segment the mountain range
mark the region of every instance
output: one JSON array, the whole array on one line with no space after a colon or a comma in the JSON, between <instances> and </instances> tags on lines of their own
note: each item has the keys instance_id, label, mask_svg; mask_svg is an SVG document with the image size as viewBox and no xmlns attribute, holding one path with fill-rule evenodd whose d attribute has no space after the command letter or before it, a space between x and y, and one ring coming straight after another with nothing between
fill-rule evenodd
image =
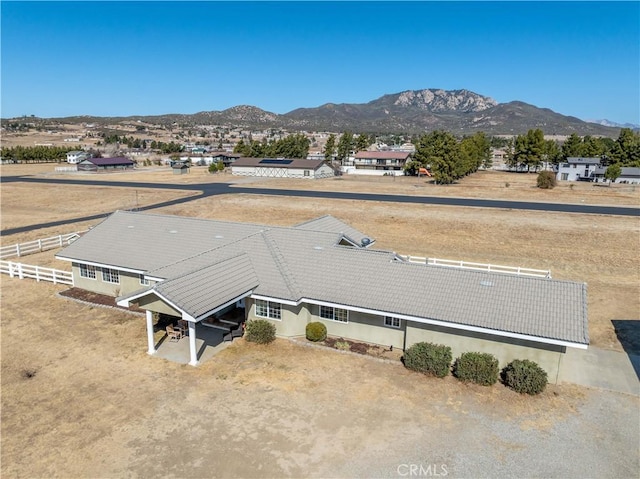
<instances>
[{"instance_id":1,"label":"mountain range","mask_svg":"<svg viewBox=\"0 0 640 479\"><path fill-rule=\"evenodd\" d=\"M540 128L546 135L567 135L573 133L580 135L597 135L617 137L620 125L605 123L592 123L519 101L500 103L489 97L466 90L423 89L385 95L367 103L328 103L315 108L299 108L284 114L277 114L247 105L236 106L222 111L205 111L193 114L170 114L155 116L139 116L110 118L81 116L56 119L65 122L90 122L99 123L133 120L156 124L205 125L224 125L254 129L281 128L294 131L329 131L338 132L349 130L358 133L417 133L436 130L445 130L458 134L470 134L480 131L493 135L510 135L526 133L530 129Z\"/></svg>"}]
</instances>

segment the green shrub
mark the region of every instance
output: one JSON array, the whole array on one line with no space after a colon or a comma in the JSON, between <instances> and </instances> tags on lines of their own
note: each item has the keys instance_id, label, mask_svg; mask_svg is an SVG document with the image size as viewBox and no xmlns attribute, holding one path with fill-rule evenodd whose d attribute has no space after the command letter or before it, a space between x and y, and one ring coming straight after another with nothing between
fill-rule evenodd
<instances>
[{"instance_id":1,"label":"green shrub","mask_svg":"<svg viewBox=\"0 0 640 479\"><path fill-rule=\"evenodd\" d=\"M502 374L505 385L519 393L524 393L534 395L541 393L545 388L547 384L547 373L535 362L527 360L514 360L504 368Z\"/></svg>"},{"instance_id":2,"label":"green shrub","mask_svg":"<svg viewBox=\"0 0 640 479\"><path fill-rule=\"evenodd\" d=\"M322 341L326 340L327 332L326 326L320 322L309 322L306 327L306 336L307 340L315 342Z\"/></svg>"},{"instance_id":3,"label":"green shrub","mask_svg":"<svg viewBox=\"0 0 640 479\"><path fill-rule=\"evenodd\" d=\"M454 363L453 372L455 377L463 381L473 382L482 385L489 386L497 383L499 371L498 361L493 355L486 353L472 352L463 353Z\"/></svg>"},{"instance_id":4,"label":"green shrub","mask_svg":"<svg viewBox=\"0 0 640 479\"><path fill-rule=\"evenodd\" d=\"M254 342L260 344L268 344L275 340L276 326L269 321L262 319L255 320L251 320L246 323L245 334L246 341Z\"/></svg>"},{"instance_id":5,"label":"green shrub","mask_svg":"<svg viewBox=\"0 0 640 479\"><path fill-rule=\"evenodd\" d=\"M341 340L337 341L336 342L334 345L335 348L344 351L350 351L350 345L347 341Z\"/></svg>"},{"instance_id":6,"label":"green shrub","mask_svg":"<svg viewBox=\"0 0 640 479\"><path fill-rule=\"evenodd\" d=\"M420 342L413 345L405 351L404 360L405 367L429 375L433 375L439 377L444 377L449 374L451 365L452 358L451 347L425 342Z\"/></svg>"},{"instance_id":7,"label":"green shrub","mask_svg":"<svg viewBox=\"0 0 640 479\"><path fill-rule=\"evenodd\" d=\"M537 181L537 187L543 189L553 189L556 185L556 176L554 172L550 171L542 171L538 174Z\"/></svg>"}]
</instances>

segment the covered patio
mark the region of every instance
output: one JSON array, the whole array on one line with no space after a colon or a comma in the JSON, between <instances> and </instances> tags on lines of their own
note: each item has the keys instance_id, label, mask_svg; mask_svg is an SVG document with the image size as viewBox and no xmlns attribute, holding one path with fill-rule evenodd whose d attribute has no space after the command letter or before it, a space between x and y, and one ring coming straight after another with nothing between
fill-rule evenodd
<instances>
[{"instance_id":1,"label":"covered patio","mask_svg":"<svg viewBox=\"0 0 640 479\"><path fill-rule=\"evenodd\" d=\"M168 358L176 358L177 362L183 362L180 358L188 353L188 364L195 366L217 347L222 348L223 339L233 329L238 330L240 322L233 328L217 316L243 303L244 298L251 295L258 282L255 272L246 253L187 273L172 280L161 281L152 286L117 299L117 305L127 307L134 303L140 308L146 310L146 322L148 349L148 354ZM163 335L161 340L156 340L154 324L154 312L171 316L183 321L183 329L178 337L170 339L172 332L167 330L168 337Z\"/></svg>"},{"instance_id":2,"label":"covered patio","mask_svg":"<svg viewBox=\"0 0 640 479\"><path fill-rule=\"evenodd\" d=\"M171 341L163 328L158 328L154 335L154 347L155 351L153 355L170 361L182 364L189 364L191 359L190 344L190 338L185 336L176 341ZM210 359L219 352L225 349L230 342L228 341L223 341L224 331L217 329L205 327L201 324L196 324L195 331L195 339L196 359L199 364Z\"/></svg>"}]
</instances>

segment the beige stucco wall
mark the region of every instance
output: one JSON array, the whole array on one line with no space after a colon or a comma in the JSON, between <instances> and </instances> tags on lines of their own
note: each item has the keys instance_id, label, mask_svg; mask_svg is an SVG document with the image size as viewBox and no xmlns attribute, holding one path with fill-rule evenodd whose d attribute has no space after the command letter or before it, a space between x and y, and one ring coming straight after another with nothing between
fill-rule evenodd
<instances>
[{"instance_id":1,"label":"beige stucco wall","mask_svg":"<svg viewBox=\"0 0 640 479\"><path fill-rule=\"evenodd\" d=\"M78 263L72 263L72 269L74 285L76 287L90 291L115 297L125 295L145 287L140 284L139 275L127 272L119 271L119 284L111 283L102 281L102 269L96 266L96 279L85 278L80 276L80 269Z\"/></svg>"},{"instance_id":2,"label":"beige stucco wall","mask_svg":"<svg viewBox=\"0 0 640 479\"><path fill-rule=\"evenodd\" d=\"M311 312L311 321L318 321L323 323L327 328L327 333L332 336L338 336L344 338L376 344L402 349L404 341L404 329L407 321L401 320L400 328L393 328L384 325L384 317L360 312L349 311L348 316L348 322L346 323L320 318L319 313L320 307L316 305L309 305Z\"/></svg>"},{"instance_id":3,"label":"beige stucco wall","mask_svg":"<svg viewBox=\"0 0 640 479\"><path fill-rule=\"evenodd\" d=\"M479 333L413 322L407 323L406 348L418 342L430 342L451 347L454 360L465 352L480 352L493 354L498 360L501 369L514 359L526 359L534 361L547 372L549 383L556 383L563 353L565 349L564 347Z\"/></svg>"},{"instance_id":4,"label":"beige stucco wall","mask_svg":"<svg viewBox=\"0 0 640 479\"><path fill-rule=\"evenodd\" d=\"M265 319L273 323L276 327L276 335L284 337L291 337L305 335L306 323L310 322L309 315L306 305L302 304L298 306L292 306L281 304L281 320L278 320L256 316L255 311L255 300L246 297L245 302L247 320L258 319Z\"/></svg>"},{"instance_id":5,"label":"beige stucco wall","mask_svg":"<svg viewBox=\"0 0 640 479\"><path fill-rule=\"evenodd\" d=\"M319 305L303 304L296 306L281 305L281 320L275 320L268 318L256 317L255 312L255 301L247 298L246 302L247 312L247 319L266 319L272 322L276 327L276 334L283 337L304 336L306 331L306 326L309 322L318 321L325 324L329 335L342 337L348 339L361 341L388 346L392 345L396 348L403 348L405 321L401 321L401 329L384 326L384 317L350 311L348 324L319 318Z\"/></svg>"},{"instance_id":6,"label":"beige stucco wall","mask_svg":"<svg viewBox=\"0 0 640 479\"><path fill-rule=\"evenodd\" d=\"M173 316L182 317L181 313L168 305L163 301L158 298L155 294L150 294L145 296L144 296L137 301L138 306L143 309L148 310L155 312L167 314Z\"/></svg>"}]
</instances>

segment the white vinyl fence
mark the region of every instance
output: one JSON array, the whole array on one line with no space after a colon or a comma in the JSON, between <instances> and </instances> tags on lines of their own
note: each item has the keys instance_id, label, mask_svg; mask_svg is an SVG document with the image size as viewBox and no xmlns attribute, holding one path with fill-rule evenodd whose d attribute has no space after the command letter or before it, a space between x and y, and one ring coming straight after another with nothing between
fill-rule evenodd
<instances>
[{"instance_id":1,"label":"white vinyl fence","mask_svg":"<svg viewBox=\"0 0 640 479\"><path fill-rule=\"evenodd\" d=\"M0 260L0 273L7 274L13 278L25 279L26 278L36 279L36 281L45 281L52 282L55 284L62 284L73 285L73 278L71 272L18 263L8 261Z\"/></svg>"},{"instance_id":2,"label":"white vinyl fence","mask_svg":"<svg viewBox=\"0 0 640 479\"><path fill-rule=\"evenodd\" d=\"M13 245L0 247L0 259L3 259L16 256L19 257L52 249L60 248L71 243L80 237L81 232L77 232L67 234Z\"/></svg>"},{"instance_id":3,"label":"white vinyl fence","mask_svg":"<svg viewBox=\"0 0 640 479\"><path fill-rule=\"evenodd\" d=\"M509 266L487 264L453 260L419 257L407 255L397 255L407 262L434 265L455 268L504 273L526 276L541 277L551 279L551 271Z\"/></svg>"}]
</instances>

